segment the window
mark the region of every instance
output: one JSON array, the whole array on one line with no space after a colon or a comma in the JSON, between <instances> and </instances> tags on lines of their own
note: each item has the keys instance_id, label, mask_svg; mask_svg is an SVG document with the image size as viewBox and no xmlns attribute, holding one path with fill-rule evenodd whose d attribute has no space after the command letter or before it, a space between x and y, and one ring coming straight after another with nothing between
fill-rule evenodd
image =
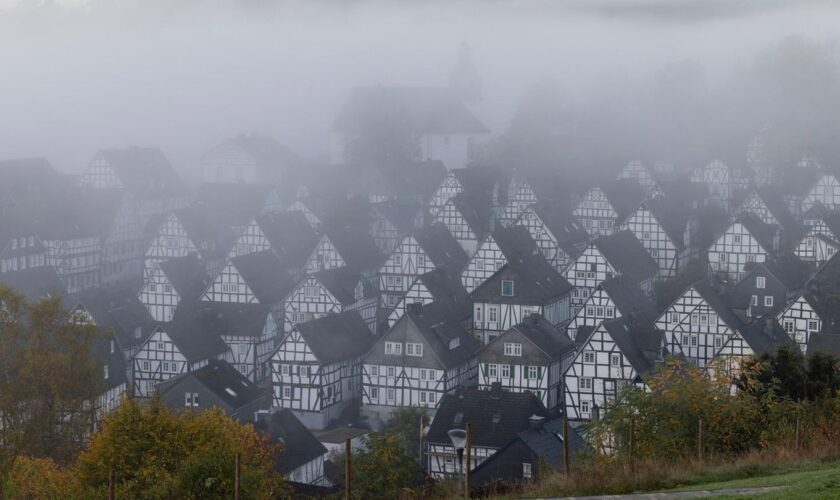
<instances>
[{"instance_id":1,"label":"window","mask_svg":"<svg viewBox=\"0 0 840 500\"><path fill-rule=\"evenodd\" d=\"M764 297L764 306L767 307L772 307L774 303L774 297L771 295L769 295Z\"/></svg>"},{"instance_id":2,"label":"window","mask_svg":"<svg viewBox=\"0 0 840 500\"><path fill-rule=\"evenodd\" d=\"M594 316L595 314L595 309L591 306L587 306L586 309L586 315L589 316Z\"/></svg>"},{"instance_id":3,"label":"window","mask_svg":"<svg viewBox=\"0 0 840 500\"><path fill-rule=\"evenodd\" d=\"M784 320L783 325L784 331L789 334L793 333L794 331L794 322L791 320Z\"/></svg>"},{"instance_id":4,"label":"window","mask_svg":"<svg viewBox=\"0 0 840 500\"><path fill-rule=\"evenodd\" d=\"M394 286L395 282L395 277L393 276L387 276L386 280L387 286L392 287L390 286Z\"/></svg>"},{"instance_id":5,"label":"window","mask_svg":"<svg viewBox=\"0 0 840 500\"><path fill-rule=\"evenodd\" d=\"M756 295L752 295L751 298L751 305L753 306L757 306L758 304L758 296Z\"/></svg>"},{"instance_id":6,"label":"window","mask_svg":"<svg viewBox=\"0 0 840 500\"><path fill-rule=\"evenodd\" d=\"M704 326L707 326L708 324L708 315L704 314L701 314L700 317L700 324Z\"/></svg>"},{"instance_id":7,"label":"window","mask_svg":"<svg viewBox=\"0 0 840 500\"><path fill-rule=\"evenodd\" d=\"M449 340L449 349L452 350L460 346L460 337L456 337Z\"/></svg>"},{"instance_id":8,"label":"window","mask_svg":"<svg viewBox=\"0 0 840 500\"><path fill-rule=\"evenodd\" d=\"M308 377L309 375L309 367L307 366L301 366L299 371L299 375L302 377Z\"/></svg>"},{"instance_id":9,"label":"window","mask_svg":"<svg viewBox=\"0 0 840 500\"><path fill-rule=\"evenodd\" d=\"M592 388L592 378L588 377L584 377L580 378L580 389L583 390L591 390Z\"/></svg>"},{"instance_id":10,"label":"window","mask_svg":"<svg viewBox=\"0 0 840 500\"><path fill-rule=\"evenodd\" d=\"M718 348L722 347L722 337L718 336L716 336L715 339L715 347Z\"/></svg>"},{"instance_id":11,"label":"window","mask_svg":"<svg viewBox=\"0 0 840 500\"><path fill-rule=\"evenodd\" d=\"M395 285L399 287L403 286L402 285L402 276L396 276L395 279Z\"/></svg>"},{"instance_id":12,"label":"window","mask_svg":"<svg viewBox=\"0 0 840 500\"><path fill-rule=\"evenodd\" d=\"M760 276L756 277L756 288L763 289L764 289L766 284L766 280L764 276Z\"/></svg>"},{"instance_id":13,"label":"window","mask_svg":"<svg viewBox=\"0 0 840 500\"><path fill-rule=\"evenodd\" d=\"M377 387L372 387L370 390L370 399L373 400L378 400L379 396L379 388Z\"/></svg>"},{"instance_id":14,"label":"window","mask_svg":"<svg viewBox=\"0 0 840 500\"><path fill-rule=\"evenodd\" d=\"M599 317L603 317L604 315L604 308L600 306L598 307L596 307L596 316Z\"/></svg>"},{"instance_id":15,"label":"window","mask_svg":"<svg viewBox=\"0 0 840 500\"><path fill-rule=\"evenodd\" d=\"M401 266L402 262L402 255L400 254L396 254L394 257L394 262L396 266Z\"/></svg>"},{"instance_id":16,"label":"window","mask_svg":"<svg viewBox=\"0 0 840 500\"><path fill-rule=\"evenodd\" d=\"M698 343L698 336L696 335L691 335L691 346L693 347L697 347Z\"/></svg>"},{"instance_id":17,"label":"window","mask_svg":"<svg viewBox=\"0 0 840 500\"><path fill-rule=\"evenodd\" d=\"M584 351L583 356L583 363L586 364L594 364L595 362L595 353L592 351Z\"/></svg>"},{"instance_id":18,"label":"window","mask_svg":"<svg viewBox=\"0 0 840 500\"><path fill-rule=\"evenodd\" d=\"M311 298L316 298L318 294L317 291L317 287L313 286L305 286L304 289L304 297L308 299Z\"/></svg>"},{"instance_id":19,"label":"window","mask_svg":"<svg viewBox=\"0 0 840 500\"><path fill-rule=\"evenodd\" d=\"M185 406L190 407L198 407L199 403L199 397L198 393L192 392L185 392Z\"/></svg>"},{"instance_id":20,"label":"window","mask_svg":"<svg viewBox=\"0 0 840 500\"><path fill-rule=\"evenodd\" d=\"M290 374L290 366L285 364L281 365L281 375L284 376L289 376Z\"/></svg>"},{"instance_id":21,"label":"window","mask_svg":"<svg viewBox=\"0 0 840 500\"><path fill-rule=\"evenodd\" d=\"M502 296L514 296L514 282L511 280L502 280L501 288L501 292Z\"/></svg>"},{"instance_id":22,"label":"window","mask_svg":"<svg viewBox=\"0 0 840 500\"><path fill-rule=\"evenodd\" d=\"M425 254L419 254L417 257L418 263L418 267L424 267L426 264L426 258Z\"/></svg>"},{"instance_id":23,"label":"window","mask_svg":"<svg viewBox=\"0 0 840 500\"><path fill-rule=\"evenodd\" d=\"M151 292L155 292L157 291L157 287L155 283L149 283L149 291Z\"/></svg>"},{"instance_id":24,"label":"window","mask_svg":"<svg viewBox=\"0 0 840 500\"><path fill-rule=\"evenodd\" d=\"M522 343L504 343L504 354L507 356L522 356Z\"/></svg>"},{"instance_id":25,"label":"window","mask_svg":"<svg viewBox=\"0 0 840 500\"><path fill-rule=\"evenodd\" d=\"M395 395L395 389L391 388L387 388L386 398L388 402L394 402L396 398Z\"/></svg>"},{"instance_id":26,"label":"window","mask_svg":"<svg viewBox=\"0 0 840 500\"><path fill-rule=\"evenodd\" d=\"M581 402L581 413L584 415L588 415L590 412L590 401L586 400L582 401Z\"/></svg>"},{"instance_id":27,"label":"window","mask_svg":"<svg viewBox=\"0 0 840 500\"><path fill-rule=\"evenodd\" d=\"M421 369L420 372L420 380L424 380L424 382L427 378L427 370L423 369Z\"/></svg>"},{"instance_id":28,"label":"window","mask_svg":"<svg viewBox=\"0 0 840 500\"><path fill-rule=\"evenodd\" d=\"M488 364L487 369L488 377L497 377L498 375L498 365L496 364Z\"/></svg>"},{"instance_id":29,"label":"window","mask_svg":"<svg viewBox=\"0 0 840 500\"><path fill-rule=\"evenodd\" d=\"M397 296L393 295L387 295L387 303L389 307L395 307L397 302Z\"/></svg>"},{"instance_id":30,"label":"window","mask_svg":"<svg viewBox=\"0 0 840 500\"><path fill-rule=\"evenodd\" d=\"M291 387L283 387L283 399L291 399L292 397L292 391Z\"/></svg>"},{"instance_id":31,"label":"window","mask_svg":"<svg viewBox=\"0 0 840 500\"><path fill-rule=\"evenodd\" d=\"M402 344L395 342L385 342L385 354L390 355L402 355Z\"/></svg>"},{"instance_id":32,"label":"window","mask_svg":"<svg viewBox=\"0 0 840 500\"><path fill-rule=\"evenodd\" d=\"M530 463L522 463L522 477L525 479L530 479L533 477L532 468L532 464Z\"/></svg>"},{"instance_id":33,"label":"window","mask_svg":"<svg viewBox=\"0 0 840 500\"><path fill-rule=\"evenodd\" d=\"M497 260L496 262L495 260L495 270L497 271L501 269L504 266L505 262L501 260Z\"/></svg>"},{"instance_id":34,"label":"window","mask_svg":"<svg viewBox=\"0 0 840 500\"><path fill-rule=\"evenodd\" d=\"M150 368L150 363L148 360L144 360L143 363L143 370L148 371Z\"/></svg>"},{"instance_id":35,"label":"window","mask_svg":"<svg viewBox=\"0 0 840 500\"><path fill-rule=\"evenodd\" d=\"M372 365L370 368L370 375L373 377L378 377L379 375L379 366L377 365Z\"/></svg>"},{"instance_id":36,"label":"window","mask_svg":"<svg viewBox=\"0 0 840 500\"><path fill-rule=\"evenodd\" d=\"M527 374L526 378L531 379L537 379L539 378L538 373L538 367L536 366L528 366L527 369Z\"/></svg>"},{"instance_id":37,"label":"window","mask_svg":"<svg viewBox=\"0 0 840 500\"><path fill-rule=\"evenodd\" d=\"M429 392L428 395L428 402L431 404L435 404L436 402L436 393L433 392Z\"/></svg>"},{"instance_id":38,"label":"window","mask_svg":"<svg viewBox=\"0 0 840 500\"><path fill-rule=\"evenodd\" d=\"M501 365L501 377L504 378L510 378L511 376L511 366L506 364L505 365Z\"/></svg>"},{"instance_id":39,"label":"window","mask_svg":"<svg viewBox=\"0 0 840 500\"><path fill-rule=\"evenodd\" d=\"M420 403L425 404L426 402L426 392L421 391L419 394L420 402Z\"/></svg>"},{"instance_id":40,"label":"window","mask_svg":"<svg viewBox=\"0 0 840 500\"><path fill-rule=\"evenodd\" d=\"M817 331L818 329L818 322L813 320L809 320L808 323L808 331Z\"/></svg>"},{"instance_id":41,"label":"window","mask_svg":"<svg viewBox=\"0 0 840 500\"><path fill-rule=\"evenodd\" d=\"M620 366L621 364L621 355L617 354L612 354L611 357L611 366L616 367Z\"/></svg>"},{"instance_id":42,"label":"window","mask_svg":"<svg viewBox=\"0 0 840 500\"><path fill-rule=\"evenodd\" d=\"M406 356L423 357L423 343L406 343Z\"/></svg>"},{"instance_id":43,"label":"window","mask_svg":"<svg viewBox=\"0 0 840 500\"><path fill-rule=\"evenodd\" d=\"M393 366L388 366L387 371L387 376L391 378L395 377L395 367Z\"/></svg>"},{"instance_id":44,"label":"window","mask_svg":"<svg viewBox=\"0 0 840 500\"><path fill-rule=\"evenodd\" d=\"M684 335L682 338L682 345L684 346L688 346L690 342L690 339L688 335Z\"/></svg>"},{"instance_id":45,"label":"window","mask_svg":"<svg viewBox=\"0 0 840 500\"><path fill-rule=\"evenodd\" d=\"M613 307L606 307L605 309L607 318L613 318L615 315L615 308Z\"/></svg>"},{"instance_id":46,"label":"window","mask_svg":"<svg viewBox=\"0 0 840 500\"><path fill-rule=\"evenodd\" d=\"M497 322L498 318L498 311L497 307L490 307L489 310L489 315L488 320L491 324Z\"/></svg>"},{"instance_id":47,"label":"window","mask_svg":"<svg viewBox=\"0 0 840 500\"><path fill-rule=\"evenodd\" d=\"M476 305L475 308L474 317L474 321L478 323L482 322L482 310L481 306Z\"/></svg>"},{"instance_id":48,"label":"window","mask_svg":"<svg viewBox=\"0 0 840 500\"><path fill-rule=\"evenodd\" d=\"M741 240L742 241L741 235L734 235L733 238L734 244L741 244Z\"/></svg>"},{"instance_id":49,"label":"window","mask_svg":"<svg viewBox=\"0 0 840 500\"><path fill-rule=\"evenodd\" d=\"M679 324L680 320L679 317L679 313L675 312L671 312L670 315L670 322L673 324Z\"/></svg>"}]
</instances>

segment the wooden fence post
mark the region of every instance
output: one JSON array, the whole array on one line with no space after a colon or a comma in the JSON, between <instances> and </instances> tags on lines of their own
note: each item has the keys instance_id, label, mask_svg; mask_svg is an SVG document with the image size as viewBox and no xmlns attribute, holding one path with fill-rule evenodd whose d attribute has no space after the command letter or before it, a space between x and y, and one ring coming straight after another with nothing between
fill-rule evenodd
<instances>
[{"instance_id":1,"label":"wooden fence post","mask_svg":"<svg viewBox=\"0 0 840 500\"><path fill-rule=\"evenodd\" d=\"M795 429L795 449L798 453L800 446L800 438L801 418L799 413L797 410Z\"/></svg>"},{"instance_id":2,"label":"wooden fence post","mask_svg":"<svg viewBox=\"0 0 840 500\"><path fill-rule=\"evenodd\" d=\"M352 458L351 439L346 437L345 442L345 500L350 500L351 496L351 462Z\"/></svg>"},{"instance_id":3,"label":"wooden fence post","mask_svg":"<svg viewBox=\"0 0 840 500\"><path fill-rule=\"evenodd\" d=\"M108 500L115 500L115 477L113 467L109 469L108 484Z\"/></svg>"},{"instance_id":4,"label":"wooden fence post","mask_svg":"<svg viewBox=\"0 0 840 500\"><path fill-rule=\"evenodd\" d=\"M635 416L631 414L630 419L629 449L630 459L630 468L631 476L635 477L635 449L634 451L635 443L634 444L635 436Z\"/></svg>"},{"instance_id":5,"label":"wooden fence post","mask_svg":"<svg viewBox=\"0 0 840 500\"><path fill-rule=\"evenodd\" d=\"M240 466L240 454L238 451L235 456L235 473L234 496L234 500L240 500L241 496L240 495L240 477L241 473Z\"/></svg>"},{"instance_id":6,"label":"wooden fence post","mask_svg":"<svg viewBox=\"0 0 840 500\"><path fill-rule=\"evenodd\" d=\"M568 436L568 420L565 415L563 418L563 445L564 467L564 473L568 478L570 471L569 455Z\"/></svg>"},{"instance_id":7,"label":"wooden fence post","mask_svg":"<svg viewBox=\"0 0 840 500\"><path fill-rule=\"evenodd\" d=\"M698 420L698 441L697 445L698 447L697 452L698 460L703 462L704 456L704 447L703 438L704 440L703 431L703 420L701 416Z\"/></svg>"}]
</instances>

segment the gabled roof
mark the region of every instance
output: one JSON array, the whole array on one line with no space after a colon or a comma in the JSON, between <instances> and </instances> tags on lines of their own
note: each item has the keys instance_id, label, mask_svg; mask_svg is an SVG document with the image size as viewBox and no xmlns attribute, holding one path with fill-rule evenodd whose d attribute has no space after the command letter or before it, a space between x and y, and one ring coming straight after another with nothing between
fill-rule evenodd
<instances>
[{"instance_id":1,"label":"gabled roof","mask_svg":"<svg viewBox=\"0 0 840 500\"><path fill-rule=\"evenodd\" d=\"M740 222L744 227L756 240L767 253L772 254L776 251L774 244L774 238L777 233L779 226L774 224L766 224L753 214L744 214L735 219L734 223Z\"/></svg>"},{"instance_id":2,"label":"gabled roof","mask_svg":"<svg viewBox=\"0 0 840 500\"><path fill-rule=\"evenodd\" d=\"M685 245L684 233L689 216L688 212L678 204L673 202L670 198L663 196L645 200L639 206L647 208L654 217L665 232L673 244L679 249L684 249Z\"/></svg>"},{"instance_id":3,"label":"gabled roof","mask_svg":"<svg viewBox=\"0 0 840 500\"><path fill-rule=\"evenodd\" d=\"M468 261L468 256L447 228L441 223L435 223L435 224L414 232L414 238L418 243L437 268L445 270L453 274L459 274Z\"/></svg>"},{"instance_id":4,"label":"gabled roof","mask_svg":"<svg viewBox=\"0 0 840 500\"><path fill-rule=\"evenodd\" d=\"M436 301L425 305L412 305L406 308L406 312L389 331L408 328L413 325L426 341L427 344L441 364L447 368L460 365L472 358L480 347L478 341L468 332L464 328L460 318L455 317L451 302L443 301ZM450 350L450 340L458 338L458 346Z\"/></svg>"},{"instance_id":5,"label":"gabled roof","mask_svg":"<svg viewBox=\"0 0 840 500\"><path fill-rule=\"evenodd\" d=\"M615 269L616 273L624 275L634 282L639 283L656 275L659 267L650 255L631 231L623 230L610 235L595 239L593 243L610 265Z\"/></svg>"},{"instance_id":6,"label":"gabled roof","mask_svg":"<svg viewBox=\"0 0 840 500\"><path fill-rule=\"evenodd\" d=\"M254 425L256 431L269 434L271 444L280 444L284 447L275 459L274 470L281 474L287 474L304 465L326 454L328 450L324 446L298 419L290 409L282 409L276 412L263 416Z\"/></svg>"},{"instance_id":7,"label":"gabled roof","mask_svg":"<svg viewBox=\"0 0 840 500\"><path fill-rule=\"evenodd\" d=\"M727 325L733 332L747 321L737 316L732 310L733 304L723 294L718 292L709 280L706 279L696 283L691 286L718 315Z\"/></svg>"},{"instance_id":8,"label":"gabled roof","mask_svg":"<svg viewBox=\"0 0 840 500\"><path fill-rule=\"evenodd\" d=\"M620 180L604 183L601 188L607 198L615 211L620 221L636 210L644 198L645 193L644 190L635 179L620 179Z\"/></svg>"},{"instance_id":9,"label":"gabled roof","mask_svg":"<svg viewBox=\"0 0 840 500\"><path fill-rule=\"evenodd\" d=\"M783 345L794 345L793 341L776 320L771 317L766 317L759 320L755 321L742 326L738 330L744 340L748 344L755 354L771 353Z\"/></svg>"},{"instance_id":10,"label":"gabled roof","mask_svg":"<svg viewBox=\"0 0 840 500\"><path fill-rule=\"evenodd\" d=\"M194 255L169 259L158 264L160 268L182 300L193 301L197 299L207 287L209 280L204 266L200 260Z\"/></svg>"},{"instance_id":11,"label":"gabled roof","mask_svg":"<svg viewBox=\"0 0 840 500\"><path fill-rule=\"evenodd\" d=\"M559 273L549 264L541 254L533 254L510 258L507 264L497 271L489 278L472 292L471 296L475 302L483 302L544 305L554 299L570 294L574 287ZM501 296L501 281L514 280L514 296Z\"/></svg>"},{"instance_id":12,"label":"gabled roof","mask_svg":"<svg viewBox=\"0 0 840 500\"><path fill-rule=\"evenodd\" d=\"M371 236L367 231L360 231L347 228L331 231L326 235L344 261L348 270L359 272L369 270L378 269L386 258L379 250Z\"/></svg>"},{"instance_id":13,"label":"gabled roof","mask_svg":"<svg viewBox=\"0 0 840 500\"><path fill-rule=\"evenodd\" d=\"M180 209L174 211L175 216L182 226L187 234L195 245L198 251L203 257L212 259L227 254L234 242L235 235L229 226L223 224L210 213L203 210L200 204L192 207Z\"/></svg>"},{"instance_id":14,"label":"gabled roof","mask_svg":"<svg viewBox=\"0 0 840 500\"><path fill-rule=\"evenodd\" d=\"M480 447L502 448L517 436L519 432L526 430L530 427L529 417L534 416L548 417L548 412L539 400L531 392L517 392L503 391L497 386L489 390L480 390L475 388L463 389L443 396L426 437L427 442L438 444L452 445L448 435L449 429L464 427L468 421L471 425L472 437L472 445Z\"/></svg>"},{"instance_id":15,"label":"gabled roof","mask_svg":"<svg viewBox=\"0 0 840 500\"><path fill-rule=\"evenodd\" d=\"M806 284L805 298L809 303L822 321L822 331L835 333L840 330L840 309L837 298L840 294L840 258L836 254L821 267Z\"/></svg>"},{"instance_id":16,"label":"gabled roof","mask_svg":"<svg viewBox=\"0 0 840 500\"><path fill-rule=\"evenodd\" d=\"M359 133L371 125L386 120L397 120L412 132L423 134L433 134L486 133L487 129L481 123L458 98L445 88L395 87L379 87L356 88L349 96L332 127L332 132L347 133Z\"/></svg>"},{"instance_id":17,"label":"gabled roof","mask_svg":"<svg viewBox=\"0 0 840 500\"><path fill-rule=\"evenodd\" d=\"M756 269L760 267L773 276L790 291L794 291L803 287L811 275L812 271L811 267L794 254L786 253L764 262L755 264Z\"/></svg>"},{"instance_id":18,"label":"gabled roof","mask_svg":"<svg viewBox=\"0 0 840 500\"><path fill-rule=\"evenodd\" d=\"M258 216L254 219L273 249L280 259L289 266L295 268L302 267L317 244L318 238L301 211L290 211L279 213L271 213Z\"/></svg>"},{"instance_id":19,"label":"gabled roof","mask_svg":"<svg viewBox=\"0 0 840 500\"><path fill-rule=\"evenodd\" d=\"M329 365L341 361L354 359L366 353L376 339L357 311L350 311L337 314L332 314L296 325L295 329L300 333L309 348L321 365Z\"/></svg>"},{"instance_id":20,"label":"gabled roof","mask_svg":"<svg viewBox=\"0 0 840 500\"><path fill-rule=\"evenodd\" d=\"M654 302L642 291L638 284L630 281L622 275L607 279L598 285L610 298L615 306L621 313L622 317L627 316L634 316L650 322L654 321L657 315L656 306Z\"/></svg>"},{"instance_id":21,"label":"gabled roof","mask_svg":"<svg viewBox=\"0 0 840 500\"><path fill-rule=\"evenodd\" d=\"M471 194L465 191L458 194L449 199L449 203L453 204L464 220L479 240L491 230L494 214L489 202L485 197L479 194Z\"/></svg>"},{"instance_id":22,"label":"gabled roof","mask_svg":"<svg viewBox=\"0 0 840 500\"><path fill-rule=\"evenodd\" d=\"M557 418L518 433L518 439L550 468L555 470L564 465L563 426L563 418ZM569 443L568 448L570 462L574 463L576 458L581 453L592 449L575 429L569 426L567 435Z\"/></svg>"},{"instance_id":23,"label":"gabled roof","mask_svg":"<svg viewBox=\"0 0 840 500\"><path fill-rule=\"evenodd\" d=\"M354 273L342 268L323 270L312 274L341 304L348 305L356 301L355 294L356 288L362 278L360 274ZM307 279L304 276L303 280Z\"/></svg>"},{"instance_id":24,"label":"gabled roof","mask_svg":"<svg viewBox=\"0 0 840 500\"><path fill-rule=\"evenodd\" d=\"M133 290L123 289L94 289L78 294L78 303L91 317L99 328L106 329L112 329L119 345L123 349L142 344L153 332L159 324L151 316L146 307L142 304ZM140 336L135 335L139 330Z\"/></svg>"},{"instance_id":25,"label":"gabled roof","mask_svg":"<svg viewBox=\"0 0 840 500\"><path fill-rule=\"evenodd\" d=\"M291 150L274 139L263 135L255 134L242 135L232 138L229 142L236 145L250 155L259 170L269 175L265 176L266 180L274 181L280 180L272 176L279 171L287 170L296 166L300 163L300 158Z\"/></svg>"},{"instance_id":26,"label":"gabled roof","mask_svg":"<svg viewBox=\"0 0 840 500\"><path fill-rule=\"evenodd\" d=\"M138 196L147 197L182 195L186 193L185 186L167 158L160 149L152 147L133 147L124 149L110 149L102 150L98 153L108 164L126 190Z\"/></svg>"},{"instance_id":27,"label":"gabled roof","mask_svg":"<svg viewBox=\"0 0 840 500\"><path fill-rule=\"evenodd\" d=\"M186 304L182 301L177 308L172 320L163 330L170 338L189 362L196 362L215 357L227 351L229 347L221 340L221 335L230 335L256 337L260 335L271 307L260 304L240 304L198 301ZM266 314L256 314L260 308Z\"/></svg>"},{"instance_id":28,"label":"gabled roof","mask_svg":"<svg viewBox=\"0 0 840 500\"><path fill-rule=\"evenodd\" d=\"M279 304L296 285L285 271L283 264L272 250L261 251L232 258L231 262L259 302L263 304Z\"/></svg>"},{"instance_id":29,"label":"gabled roof","mask_svg":"<svg viewBox=\"0 0 840 500\"><path fill-rule=\"evenodd\" d=\"M575 349L575 344L567 335L556 328L542 316L537 314L532 314L524 319L522 322L512 327L512 329L517 331L533 343L550 358L556 358L561 354Z\"/></svg>"},{"instance_id":30,"label":"gabled roof","mask_svg":"<svg viewBox=\"0 0 840 500\"><path fill-rule=\"evenodd\" d=\"M577 252L574 245L588 241L590 237L586 231L582 228L565 203L551 202L539 202L531 206L533 210L547 228L558 242L559 246L570 255L575 255Z\"/></svg>"},{"instance_id":31,"label":"gabled roof","mask_svg":"<svg viewBox=\"0 0 840 500\"><path fill-rule=\"evenodd\" d=\"M644 378L652 369L659 356L662 339L662 332L658 331L652 324L645 322L631 322L623 318L605 321L595 329L603 328L607 331L622 353L640 377Z\"/></svg>"},{"instance_id":32,"label":"gabled roof","mask_svg":"<svg viewBox=\"0 0 840 500\"><path fill-rule=\"evenodd\" d=\"M432 295L436 300L447 299L457 302L465 302L469 300L469 296L457 274L453 274L441 269L435 269L431 271L419 276L418 279Z\"/></svg>"},{"instance_id":33,"label":"gabled roof","mask_svg":"<svg viewBox=\"0 0 840 500\"><path fill-rule=\"evenodd\" d=\"M509 261L514 259L539 253L538 247L525 226L515 225L507 228L503 227L498 227L491 235L501 251Z\"/></svg>"},{"instance_id":34,"label":"gabled roof","mask_svg":"<svg viewBox=\"0 0 840 500\"><path fill-rule=\"evenodd\" d=\"M175 388L182 381L189 378L196 380L210 392L234 411L264 399L267 407L268 402L265 390L261 389L227 362L223 360L210 359L207 365L200 368L169 379L158 384L158 392L162 395Z\"/></svg>"},{"instance_id":35,"label":"gabled roof","mask_svg":"<svg viewBox=\"0 0 840 500\"><path fill-rule=\"evenodd\" d=\"M371 208L375 212L374 217L378 214L382 218L389 222L402 234L410 232L414 227L415 218L419 212L420 207L414 203L402 202L393 200L373 204Z\"/></svg>"},{"instance_id":36,"label":"gabled roof","mask_svg":"<svg viewBox=\"0 0 840 500\"><path fill-rule=\"evenodd\" d=\"M840 333L833 332L831 333L812 333L809 338L807 348L807 353L821 352L836 357L840 357Z\"/></svg>"}]
</instances>

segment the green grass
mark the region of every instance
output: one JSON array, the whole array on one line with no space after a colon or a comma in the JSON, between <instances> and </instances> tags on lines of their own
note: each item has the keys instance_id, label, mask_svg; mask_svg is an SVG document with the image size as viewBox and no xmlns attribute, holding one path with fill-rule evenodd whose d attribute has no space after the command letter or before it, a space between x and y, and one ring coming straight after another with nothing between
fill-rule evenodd
<instances>
[{"instance_id":1,"label":"green grass","mask_svg":"<svg viewBox=\"0 0 840 500\"><path fill-rule=\"evenodd\" d=\"M779 490L755 495L725 495L712 498L730 498L747 499L751 498L772 499L835 499L840 498L840 462L824 463L807 462L806 463L781 467L778 472L774 474L724 481L719 481L695 484L666 491L712 490L736 488L747 488L776 486L783 487Z\"/></svg>"}]
</instances>

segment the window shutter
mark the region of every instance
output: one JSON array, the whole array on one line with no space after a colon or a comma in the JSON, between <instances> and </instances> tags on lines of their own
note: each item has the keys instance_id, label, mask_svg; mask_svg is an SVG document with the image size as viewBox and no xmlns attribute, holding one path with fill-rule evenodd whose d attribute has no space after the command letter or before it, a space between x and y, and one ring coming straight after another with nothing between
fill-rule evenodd
<instances>
[{"instance_id":1,"label":"window shutter","mask_svg":"<svg viewBox=\"0 0 840 500\"><path fill-rule=\"evenodd\" d=\"M538 366L537 369L537 378L538 380L542 378L542 372L543 368L542 366Z\"/></svg>"}]
</instances>

